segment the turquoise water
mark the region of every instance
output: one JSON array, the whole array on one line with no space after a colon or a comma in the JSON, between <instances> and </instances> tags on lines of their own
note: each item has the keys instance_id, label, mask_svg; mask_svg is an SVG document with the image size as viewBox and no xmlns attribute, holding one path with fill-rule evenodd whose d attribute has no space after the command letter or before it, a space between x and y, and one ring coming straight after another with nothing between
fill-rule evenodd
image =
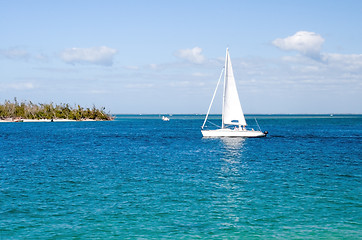
<instances>
[{"instance_id":1,"label":"turquoise water","mask_svg":"<svg viewBox=\"0 0 362 240\"><path fill-rule=\"evenodd\" d=\"M202 139L200 130L203 120L203 116L179 115L171 116L171 122L163 122L158 115L136 116L118 116L113 122L27 123L0 123L0 239L211 239L362 239L362 196L361 192L362 168L362 115L340 116L256 116L262 129L269 131L268 137L256 139ZM211 116L216 124L221 116ZM253 116L246 119L253 124Z\"/></svg>"}]
</instances>

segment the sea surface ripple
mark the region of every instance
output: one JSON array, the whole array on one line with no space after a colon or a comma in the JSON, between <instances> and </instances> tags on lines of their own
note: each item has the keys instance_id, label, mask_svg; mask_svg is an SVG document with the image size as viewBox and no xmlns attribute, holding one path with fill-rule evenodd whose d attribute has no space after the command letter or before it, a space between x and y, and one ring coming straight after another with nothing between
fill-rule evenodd
<instances>
[{"instance_id":1,"label":"sea surface ripple","mask_svg":"<svg viewBox=\"0 0 362 240\"><path fill-rule=\"evenodd\" d=\"M269 132L268 137L256 139L218 138L214 139L202 138L200 130L203 120L202 115L172 116L170 122L163 122L159 116L129 116L119 115L114 122L0 123L0 239L206 239L362 239L362 184L362 115L334 116L256 116L261 127ZM216 116L214 121L218 122L220 116ZM251 116L247 121L254 122Z\"/></svg>"}]
</instances>

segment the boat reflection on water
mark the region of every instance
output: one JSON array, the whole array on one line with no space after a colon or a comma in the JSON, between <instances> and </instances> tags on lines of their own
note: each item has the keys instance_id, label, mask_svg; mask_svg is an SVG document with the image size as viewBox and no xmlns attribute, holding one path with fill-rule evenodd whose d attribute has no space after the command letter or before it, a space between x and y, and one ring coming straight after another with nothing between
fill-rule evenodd
<instances>
[{"instance_id":1,"label":"boat reflection on water","mask_svg":"<svg viewBox=\"0 0 362 240\"><path fill-rule=\"evenodd\" d=\"M232 138L224 137L226 138L221 138L221 139L223 143L226 155L230 157L239 157L242 155L243 149L244 144L246 139L244 138Z\"/></svg>"},{"instance_id":2,"label":"boat reflection on water","mask_svg":"<svg viewBox=\"0 0 362 240\"><path fill-rule=\"evenodd\" d=\"M248 165L243 159L243 152L245 149L245 138L221 138L222 143L223 147L223 156L221 159L220 171L217 173L219 182L218 187L223 191L229 192L223 200L223 202L233 205L235 204L239 204L240 199L243 197L242 195L245 191L244 187L247 182L246 173L248 169ZM230 212L229 216L233 219L236 219L240 212L236 211L234 212Z\"/></svg>"},{"instance_id":3,"label":"boat reflection on water","mask_svg":"<svg viewBox=\"0 0 362 240\"><path fill-rule=\"evenodd\" d=\"M245 168L244 164L245 164L242 159L243 150L246 138L221 138L222 143L224 148L224 154L222 158L224 162L224 163L221 170L225 173L234 175L234 174L238 175L239 174L239 170Z\"/></svg>"}]
</instances>

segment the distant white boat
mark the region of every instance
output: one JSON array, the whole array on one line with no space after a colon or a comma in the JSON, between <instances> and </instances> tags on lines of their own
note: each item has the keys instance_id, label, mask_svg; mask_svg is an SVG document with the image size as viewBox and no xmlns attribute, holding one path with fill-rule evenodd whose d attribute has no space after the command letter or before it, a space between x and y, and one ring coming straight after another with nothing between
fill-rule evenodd
<instances>
[{"instance_id":1,"label":"distant white boat","mask_svg":"<svg viewBox=\"0 0 362 240\"><path fill-rule=\"evenodd\" d=\"M169 121L170 119L168 117L162 116L162 120L165 121Z\"/></svg>"},{"instance_id":2,"label":"distant white boat","mask_svg":"<svg viewBox=\"0 0 362 240\"><path fill-rule=\"evenodd\" d=\"M257 131L253 129L247 129L246 126L247 125L241 106L233 72L228 48L226 52L225 66L221 74L215 90L207 113L203 124L201 132L204 137L265 137L268 132ZM224 77L223 104L222 111L222 124L221 128L214 130L204 130L205 125L219 85L222 75L225 70Z\"/></svg>"}]
</instances>

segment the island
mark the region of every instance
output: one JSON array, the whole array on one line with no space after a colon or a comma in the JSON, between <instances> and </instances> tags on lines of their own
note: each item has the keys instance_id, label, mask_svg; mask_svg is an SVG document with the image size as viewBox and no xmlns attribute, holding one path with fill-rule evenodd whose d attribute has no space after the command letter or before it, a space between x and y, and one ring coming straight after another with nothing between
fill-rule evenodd
<instances>
[{"instance_id":1,"label":"island","mask_svg":"<svg viewBox=\"0 0 362 240\"><path fill-rule=\"evenodd\" d=\"M35 104L30 101L24 101L18 102L16 98L14 98L14 102L5 99L4 104L0 104L0 122L31 122L42 121L46 122L61 121L109 121L115 118L110 114L105 112L105 107L97 108L93 104L93 108L84 108L79 105L73 105L76 107L72 107L68 104L56 104L52 103L46 104Z\"/></svg>"}]
</instances>

